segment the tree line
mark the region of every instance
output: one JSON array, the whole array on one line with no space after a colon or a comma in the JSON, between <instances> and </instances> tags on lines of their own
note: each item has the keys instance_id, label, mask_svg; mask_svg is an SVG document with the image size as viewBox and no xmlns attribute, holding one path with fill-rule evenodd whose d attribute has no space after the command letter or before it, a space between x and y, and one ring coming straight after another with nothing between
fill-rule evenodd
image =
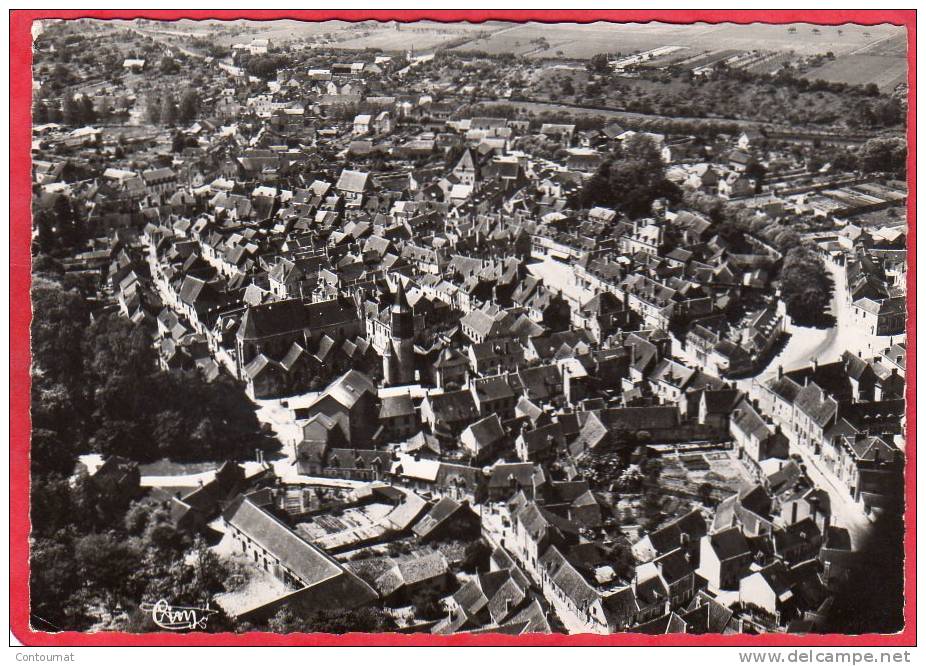
<instances>
[{"instance_id":1,"label":"tree line","mask_svg":"<svg viewBox=\"0 0 926 666\"><path fill-rule=\"evenodd\" d=\"M200 100L196 90L189 89L184 92L179 101L169 92L157 95L149 95L146 101L145 112L146 119L152 124L165 126L186 125L194 121L198 116L200 109Z\"/></svg>"},{"instance_id":2,"label":"tree line","mask_svg":"<svg viewBox=\"0 0 926 666\"><path fill-rule=\"evenodd\" d=\"M687 191L682 198L687 207L705 214L715 222L715 232L733 252L750 253L755 251L745 238L748 234L770 245L784 257L778 276L781 296L792 319L797 325L819 325L828 323L828 309L833 287L832 280L816 248L803 242L800 236L785 220L774 221L753 211L702 193Z\"/></svg>"},{"instance_id":3,"label":"tree line","mask_svg":"<svg viewBox=\"0 0 926 666\"><path fill-rule=\"evenodd\" d=\"M663 197L671 202L680 201L682 191L665 177L665 167L655 143L648 137L641 133L625 139L619 149L603 163L583 186L578 196L578 204L581 209L599 206L611 207L633 219L643 217L651 213L654 201Z\"/></svg>"},{"instance_id":4,"label":"tree line","mask_svg":"<svg viewBox=\"0 0 926 666\"><path fill-rule=\"evenodd\" d=\"M97 121L98 115L91 98L85 95L77 96L68 94L63 97L60 106L54 102L38 101L33 105L32 121L35 126L47 123L58 123L70 126L83 126L92 124Z\"/></svg>"},{"instance_id":5,"label":"tree line","mask_svg":"<svg viewBox=\"0 0 926 666\"><path fill-rule=\"evenodd\" d=\"M33 373L32 400L33 436L32 463L33 473L71 472L79 454L88 452L121 456L146 463L163 458L182 461L214 461L249 458L256 447L268 445L249 401L235 381L223 373L210 384L196 371L164 372L159 368L150 328L133 323L115 311L93 311L87 299L92 285L73 285L54 260L43 256L36 259L32 299L35 312L32 325Z\"/></svg>"}]
</instances>

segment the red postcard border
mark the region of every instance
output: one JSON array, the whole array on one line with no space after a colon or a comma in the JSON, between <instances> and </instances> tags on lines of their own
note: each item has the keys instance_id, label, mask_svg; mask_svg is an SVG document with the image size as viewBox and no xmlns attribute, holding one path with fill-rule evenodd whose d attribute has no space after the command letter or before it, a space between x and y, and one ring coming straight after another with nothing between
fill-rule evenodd
<instances>
[{"instance_id":1,"label":"red postcard border","mask_svg":"<svg viewBox=\"0 0 926 666\"><path fill-rule=\"evenodd\" d=\"M916 171L916 10L599 10L565 11L521 10L15 10L10 12L10 223L10 558L10 630L25 645L55 647L88 646L503 646L733 646L739 647L858 646L916 646L916 416L915 412L916 306ZM593 21L689 23L693 22L776 23L800 22L827 25L851 22L864 25L887 23L906 26L908 38L908 248L907 437L905 573L905 629L894 635L796 635L782 634L718 636L617 634L608 636L578 635L534 635L518 637L497 634L436 636L400 634L300 634L280 635L253 632L244 634L130 634L118 632L83 633L75 632L50 633L35 631L29 626L28 579L29 520L30 360L29 331L31 316L30 288L31 280L31 23L42 18L157 19L271 19L416 21L420 20L481 22L491 20L589 23Z\"/></svg>"}]
</instances>

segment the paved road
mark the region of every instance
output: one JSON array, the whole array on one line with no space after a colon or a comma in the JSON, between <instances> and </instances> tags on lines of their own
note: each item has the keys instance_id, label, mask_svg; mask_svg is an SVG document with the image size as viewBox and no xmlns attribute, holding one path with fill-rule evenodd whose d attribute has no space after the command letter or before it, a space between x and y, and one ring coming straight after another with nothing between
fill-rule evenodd
<instances>
[{"instance_id":1,"label":"paved road","mask_svg":"<svg viewBox=\"0 0 926 666\"><path fill-rule=\"evenodd\" d=\"M337 479L300 475L290 459L281 459L271 463L275 472L284 483L301 484L325 487L352 489L366 486L369 482L344 479ZM179 475L163 475L141 476L141 487L161 487L194 488L211 481L215 476L215 470L195 474ZM263 468L260 464L253 461L242 463L247 477L251 477Z\"/></svg>"},{"instance_id":2,"label":"paved road","mask_svg":"<svg viewBox=\"0 0 926 666\"><path fill-rule=\"evenodd\" d=\"M783 423L781 428L789 438L793 452L799 453L804 461L807 474L817 487L827 492L831 503L832 524L845 528L849 531L852 541L853 547L857 548L871 529L871 523L859 504L851 499L844 487L825 466L819 458L811 452L798 445L797 438L788 425Z\"/></svg>"},{"instance_id":3,"label":"paved road","mask_svg":"<svg viewBox=\"0 0 926 666\"><path fill-rule=\"evenodd\" d=\"M754 394L756 386L774 375L780 365L787 371L809 366L815 359L822 364L836 361L844 351L861 352L863 356L879 352L889 342L887 338L867 335L859 331L853 320L845 283L845 269L838 266L828 265L834 284L834 291L829 310L835 319L835 326L825 329L818 329L796 326L791 326L791 336L785 347L777 357L773 358L764 373L752 380L744 380L738 383L741 390ZM811 452L799 446L789 423L780 423L783 430L789 437L794 451L802 455L808 475L815 484L830 495L834 524L844 527L849 531L855 545L870 531L871 524L860 506L850 498L843 485L827 467Z\"/></svg>"},{"instance_id":4,"label":"paved road","mask_svg":"<svg viewBox=\"0 0 926 666\"><path fill-rule=\"evenodd\" d=\"M759 379L765 379L773 375L780 364L787 371L809 366L815 359L820 363L829 363L837 360L845 350L860 353L864 357L878 354L893 340L897 341L902 336L872 336L860 330L855 324L852 314L846 287L845 268L833 265L827 265L834 283L833 295L829 307L829 313L836 319L833 327L823 329L792 325L789 330L790 338L780 353L771 360Z\"/></svg>"}]
</instances>

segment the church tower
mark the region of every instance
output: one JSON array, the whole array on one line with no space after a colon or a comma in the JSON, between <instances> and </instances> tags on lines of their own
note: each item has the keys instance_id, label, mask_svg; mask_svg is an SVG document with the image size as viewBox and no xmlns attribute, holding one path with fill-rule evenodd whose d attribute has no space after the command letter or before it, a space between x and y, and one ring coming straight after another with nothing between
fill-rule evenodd
<instances>
[{"instance_id":1,"label":"church tower","mask_svg":"<svg viewBox=\"0 0 926 666\"><path fill-rule=\"evenodd\" d=\"M480 170L476 159L470 149L466 149L452 171L452 174L463 184L476 188L480 179Z\"/></svg>"},{"instance_id":2,"label":"church tower","mask_svg":"<svg viewBox=\"0 0 926 666\"><path fill-rule=\"evenodd\" d=\"M404 288L400 282L397 287L394 302L390 309L390 340L383 355L383 373L385 384L389 386L412 384L415 380L414 329L414 322L412 309L408 302Z\"/></svg>"}]
</instances>

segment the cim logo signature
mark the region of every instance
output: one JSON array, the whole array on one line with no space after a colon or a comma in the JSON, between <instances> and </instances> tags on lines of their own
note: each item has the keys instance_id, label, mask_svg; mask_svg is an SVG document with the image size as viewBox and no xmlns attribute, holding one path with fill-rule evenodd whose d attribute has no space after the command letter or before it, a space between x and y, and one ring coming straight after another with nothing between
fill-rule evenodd
<instances>
[{"instance_id":1,"label":"cim logo signature","mask_svg":"<svg viewBox=\"0 0 926 666\"><path fill-rule=\"evenodd\" d=\"M205 629L210 616L218 612L207 607L203 608L179 606L172 606L166 600L162 599L153 604L143 603L140 608L145 612L150 612L153 622L162 629L174 631Z\"/></svg>"}]
</instances>

